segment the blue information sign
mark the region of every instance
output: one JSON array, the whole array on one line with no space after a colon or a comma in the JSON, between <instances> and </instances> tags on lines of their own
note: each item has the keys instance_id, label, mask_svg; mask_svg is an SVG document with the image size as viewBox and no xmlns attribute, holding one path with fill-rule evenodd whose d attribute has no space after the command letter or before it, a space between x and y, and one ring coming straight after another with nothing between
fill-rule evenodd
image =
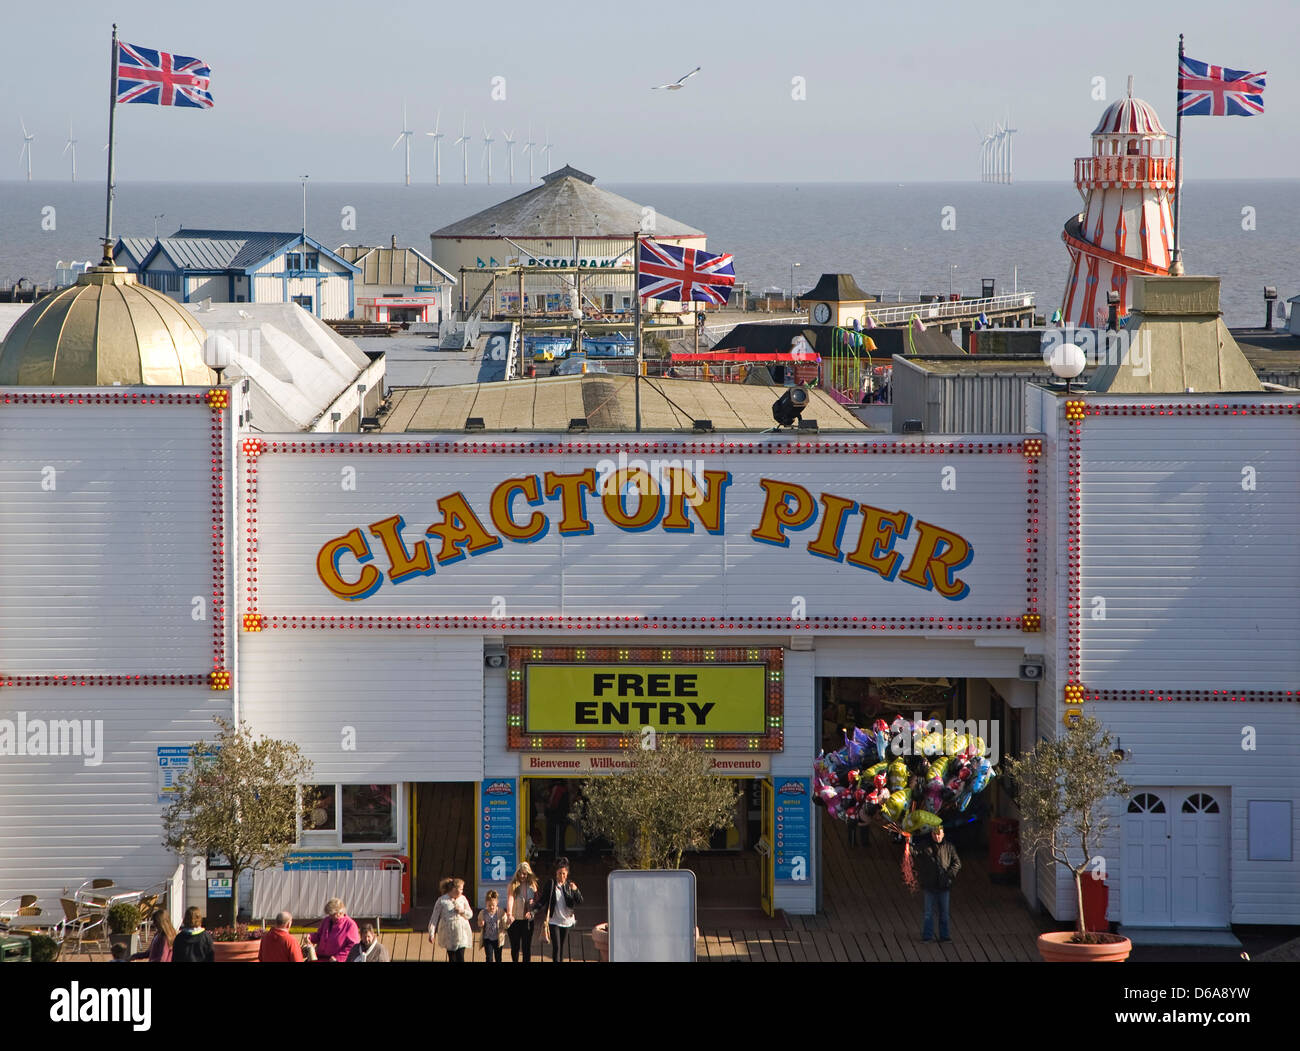
<instances>
[{"instance_id":1,"label":"blue information sign","mask_svg":"<svg viewBox=\"0 0 1300 1051\"><path fill-rule=\"evenodd\" d=\"M811 780L807 778L774 778L774 822L775 880L787 882L800 882L809 880L811 850Z\"/></svg>"},{"instance_id":2,"label":"blue information sign","mask_svg":"<svg viewBox=\"0 0 1300 1051\"><path fill-rule=\"evenodd\" d=\"M517 865L518 811L518 780L513 778L495 778L482 781L480 793L480 882L506 882L511 878Z\"/></svg>"}]
</instances>

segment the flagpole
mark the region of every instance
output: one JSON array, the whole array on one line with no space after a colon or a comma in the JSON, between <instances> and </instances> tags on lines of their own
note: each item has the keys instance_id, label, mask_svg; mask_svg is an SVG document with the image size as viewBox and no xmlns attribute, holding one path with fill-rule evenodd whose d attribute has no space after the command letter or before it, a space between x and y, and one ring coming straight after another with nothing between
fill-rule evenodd
<instances>
[{"instance_id":1,"label":"flagpole","mask_svg":"<svg viewBox=\"0 0 1300 1051\"><path fill-rule=\"evenodd\" d=\"M634 295L634 332L635 366L634 391L635 405L635 429L638 434L642 429L642 421L640 383L642 363L641 312L641 297L639 287L640 266L639 262L640 252L640 230L633 235L634 275L633 289Z\"/></svg>"},{"instance_id":2,"label":"flagpole","mask_svg":"<svg viewBox=\"0 0 1300 1051\"><path fill-rule=\"evenodd\" d=\"M1173 205L1174 241L1169 272L1171 276L1183 276L1184 272L1181 249L1181 208L1183 177L1183 171L1181 157L1181 132L1182 118L1181 95L1181 73L1184 56L1184 36L1179 34L1179 56L1176 96L1176 141L1175 174L1176 185Z\"/></svg>"},{"instance_id":3,"label":"flagpole","mask_svg":"<svg viewBox=\"0 0 1300 1051\"><path fill-rule=\"evenodd\" d=\"M112 217L115 185L114 152L115 136L114 132L119 53L116 23L112 27L112 52L110 70L110 97L106 201L106 215L102 265L113 266Z\"/></svg>"}]
</instances>

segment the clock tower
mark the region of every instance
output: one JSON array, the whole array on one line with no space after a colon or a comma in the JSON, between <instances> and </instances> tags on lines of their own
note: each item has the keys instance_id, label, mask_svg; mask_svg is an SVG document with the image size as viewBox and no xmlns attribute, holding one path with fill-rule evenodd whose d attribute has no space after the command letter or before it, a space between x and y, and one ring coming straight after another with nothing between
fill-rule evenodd
<instances>
[{"instance_id":1,"label":"clock tower","mask_svg":"<svg viewBox=\"0 0 1300 1051\"><path fill-rule=\"evenodd\" d=\"M822 326L851 327L855 320L861 325L865 325L868 303L876 301L859 287L851 274L823 274L814 288L799 298L801 303L809 308L809 320L813 325Z\"/></svg>"}]
</instances>

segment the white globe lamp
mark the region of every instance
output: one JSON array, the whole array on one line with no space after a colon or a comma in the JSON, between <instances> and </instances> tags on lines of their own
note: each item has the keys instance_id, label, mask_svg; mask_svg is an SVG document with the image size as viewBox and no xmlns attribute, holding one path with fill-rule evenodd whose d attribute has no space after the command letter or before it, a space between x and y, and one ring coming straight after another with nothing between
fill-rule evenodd
<instances>
[{"instance_id":1,"label":"white globe lamp","mask_svg":"<svg viewBox=\"0 0 1300 1051\"><path fill-rule=\"evenodd\" d=\"M1085 352L1078 346L1071 343L1063 343L1052 350L1048 359L1048 364L1055 376L1066 381L1066 394L1070 393L1070 382L1084 371L1087 362Z\"/></svg>"}]
</instances>

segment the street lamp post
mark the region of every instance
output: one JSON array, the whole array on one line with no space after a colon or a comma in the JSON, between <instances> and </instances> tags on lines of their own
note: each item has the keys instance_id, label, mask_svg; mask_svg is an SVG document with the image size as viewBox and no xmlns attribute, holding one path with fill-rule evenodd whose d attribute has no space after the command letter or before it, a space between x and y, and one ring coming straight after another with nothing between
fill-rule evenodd
<instances>
[{"instance_id":1,"label":"street lamp post","mask_svg":"<svg viewBox=\"0 0 1300 1051\"><path fill-rule=\"evenodd\" d=\"M794 269L802 265L798 262L791 262L790 267L790 291L789 296L791 312L793 313L795 308L794 299Z\"/></svg>"},{"instance_id":2,"label":"street lamp post","mask_svg":"<svg viewBox=\"0 0 1300 1051\"><path fill-rule=\"evenodd\" d=\"M953 271L958 268L958 264L949 264L949 295L951 299L953 288Z\"/></svg>"}]
</instances>

